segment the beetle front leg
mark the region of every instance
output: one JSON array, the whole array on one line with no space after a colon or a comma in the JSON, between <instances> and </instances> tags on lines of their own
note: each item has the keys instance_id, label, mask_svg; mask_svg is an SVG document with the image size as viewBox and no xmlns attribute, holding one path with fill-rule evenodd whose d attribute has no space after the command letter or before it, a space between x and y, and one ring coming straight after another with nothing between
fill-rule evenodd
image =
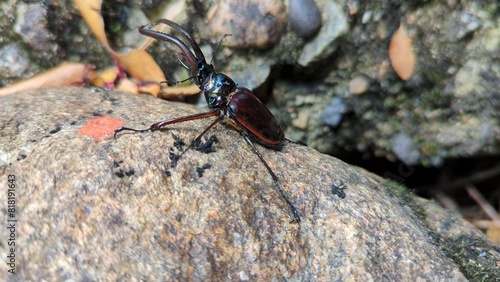
<instances>
[{"instance_id":1,"label":"beetle front leg","mask_svg":"<svg viewBox=\"0 0 500 282\"><path fill-rule=\"evenodd\" d=\"M201 119L210 117L220 115L220 109L216 109L209 112L197 114L190 115L188 116L161 121L153 124L147 129L136 129L124 127L117 128L114 133L114 137L115 139L118 132L125 131L142 132L159 130L163 127L167 125L193 120Z\"/></svg>"},{"instance_id":2,"label":"beetle front leg","mask_svg":"<svg viewBox=\"0 0 500 282\"><path fill-rule=\"evenodd\" d=\"M127 131L140 132L153 131L153 129L152 128L144 129L137 129L125 127L118 127L114 132L114 139L116 139L117 134L122 131Z\"/></svg>"}]
</instances>

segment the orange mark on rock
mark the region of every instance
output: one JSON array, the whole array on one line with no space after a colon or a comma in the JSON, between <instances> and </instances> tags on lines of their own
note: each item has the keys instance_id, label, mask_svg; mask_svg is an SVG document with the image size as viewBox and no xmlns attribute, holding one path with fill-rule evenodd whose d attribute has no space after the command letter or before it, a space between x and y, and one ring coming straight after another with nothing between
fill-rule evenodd
<instances>
[{"instance_id":1,"label":"orange mark on rock","mask_svg":"<svg viewBox=\"0 0 500 282\"><path fill-rule=\"evenodd\" d=\"M103 141L109 138L113 137L115 130L120 127L124 125L124 124L121 120L107 116L98 116L88 120L88 124L85 125L77 132L82 135L90 136L97 141Z\"/></svg>"}]
</instances>

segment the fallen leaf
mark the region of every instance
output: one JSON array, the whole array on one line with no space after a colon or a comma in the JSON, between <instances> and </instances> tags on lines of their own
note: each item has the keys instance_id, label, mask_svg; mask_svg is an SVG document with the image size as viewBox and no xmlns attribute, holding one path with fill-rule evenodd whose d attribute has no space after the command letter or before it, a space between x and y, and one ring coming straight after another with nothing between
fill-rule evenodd
<instances>
[{"instance_id":1,"label":"fallen leaf","mask_svg":"<svg viewBox=\"0 0 500 282\"><path fill-rule=\"evenodd\" d=\"M135 88L136 93L147 93L157 97L161 89L158 83L166 80L162 70L150 55L144 50L133 50L122 54L117 52L110 47L106 37L104 26L104 22L100 13L101 7L101 0L73 0L87 24L94 34L104 46L108 52L116 61L118 69L122 68L140 83L143 82L152 82L143 87L142 86L130 87L129 82L124 83L128 86L120 89L130 91ZM104 85L112 85L106 83L106 79L103 77ZM147 45L141 44L140 48L146 48ZM98 86L102 82L96 82Z\"/></svg>"},{"instance_id":2,"label":"fallen leaf","mask_svg":"<svg viewBox=\"0 0 500 282\"><path fill-rule=\"evenodd\" d=\"M176 97L183 96L188 96L195 95L200 93L200 90L198 86L193 84L193 85L182 86L165 88L161 91L160 96L162 98L167 99L171 98L172 99Z\"/></svg>"},{"instance_id":3,"label":"fallen leaf","mask_svg":"<svg viewBox=\"0 0 500 282\"><path fill-rule=\"evenodd\" d=\"M493 224L493 225L489 227L486 231L487 238L495 244L498 245L500 245L500 226L498 225Z\"/></svg>"},{"instance_id":4,"label":"fallen leaf","mask_svg":"<svg viewBox=\"0 0 500 282\"><path fill-rule=\"evenodd\" d=\"M91 77L91 84L94 86L98 87L113 88L118 75L116 68L108 68L103 71L97 72L95 76Z\"/></svg>"},{"instance_id":5,"label":"fallen leaf","mask_svg":"<svg viewBox=\"0 0 500 282\"><path fill-rule=\"evenodd\" d=\"M3 88L0 88L0 96L5 96L17 92L25 90L46 87L67 86L83 84L90 77L95 75L91 66L79 63L63 63L63 64L31 78Z\"/></svg>"},{"instance_id":6,"label":"fallen leaf","mask_svg":"<svg viewBox=\"0 0 500 282\"><path fill-rule=\"evenodd\" d=\"M127 92L134 93L140 93L138 88L137 84L133 82L127 78L124 78L120 80L116 86L115 89ZM147 94L152 94L149 92L147 92Z\"/></svg>"},{"instance_id":7,"label":"fallen leaf","mask_svg":"<svg viewBox=\"0 0 500 282\"><path fill-rule=\"evenodd\" d=\"M110 47L106 37L104 26L104 22L100 13L101 9L101 0L74 0L75 4L91 30L115 61L117 69L107 70L98 74L92 70L90 66L84 64L74 63L66 63L62 65L24 81L0 89L0 96L3 96L20 91L30 89L53 86L64 86L80 84L86 81L97 87L102 87L115 88L126 91L136 93L146 93L154 96L169 97L185 95L192 95L200 92L195 85L186 89L180 88L174 88L178 90L170 90L160 95L160 91L167 89L160 86L160 82L166 81L163 72L151 56L144 50L150 43L142 43L139 48L142 50L135 50L122 54L116 52ZM179 14L186 1L182 0L173 4L169 10L171 14ZM133 79L127 79L123 74L123 69L127 71Z\"/></svg>"},{"instance_id":8,"label":"fallen leaf","mask_svg":"<svg viewBox=\"0 0 500 282\"><path fill-rule=\"evenodd\" d=\"M400 78L404 80L408 80L412 75L415 69L416 57L413 47L412 41L406 32L402 24L394 34L391 40L389 48L389 55L392 66L395 71Z\"/></svg>"},{"instance_id":9,"label":"fallen leaf","mask_svg":"<svg viewBox=\"0 0 500 282\"><path fill-rule=\"evenodd\" d=\"M149 83L145 90L149 91L149 95L150 94L156 97L160 91L160 87L159 82L167 80L166 79L163 72L158 65L154 60L146 51L142 50L134 50L124 55L117 55L117 58L127 72L136 79L140 81L147 82L156 82L154 83Z\"/></svg>"},{"instance_id":10,"label":"fallen leaf","mask_svg":"<svg viewBox=\"0 0 500 282\"><path fill-rule=\"evenodd\" d=\"M107 40L104 27L104 22L100 13L101 9L101 0L73 0L73 1L77 7L85 21L91 30L98 39L108 51L113 54L114 52L110 47Z\"/></svg>"}]
</instances>

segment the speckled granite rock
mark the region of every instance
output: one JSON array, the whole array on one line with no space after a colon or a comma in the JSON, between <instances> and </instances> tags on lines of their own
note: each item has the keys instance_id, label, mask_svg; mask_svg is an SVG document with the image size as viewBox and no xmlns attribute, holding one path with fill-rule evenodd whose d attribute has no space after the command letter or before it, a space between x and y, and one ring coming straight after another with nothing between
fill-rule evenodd
<instances>
[{"instance_id":1,"label":"speckled granite rock","mask_svg":"<svg viewBox=\"0 0 500 282\"><path fill-rule=\"evenodd\" d=\"M127 126L144 128L159 120L203 111L187 105L163 101L146 96L84 88L36 90L0 98L0 201L3 208L7 201L7 174L16 176L16 277L2 270L2 280L120 280L124 279L213 281L230 280L272 281L277 280L308 281L319 280L464 281L475 273L472 267L458 264L444 243L463 237L467 250L487 253L482 256L472 254L468 264L492 264L500 258L498 251L458 216L444 211L435 205L399 191L398 186L303 146L288 143L281 153L259 147L267 161L281 179L282 187L299 210L302 220L301 224L289 224L289 211L275 190L272 180L237 132L218 125L212 132L220 142L213 144L217 152L207 153L188 150L172 169L169 157L174 140L170 132L124 133L117 138L98 142L77 132L90 118L101 115L122 119ZM187 143L209 124L209 120L176 125L170 130ZM341 182L347 185L345 200L332 193L333 184ZM0 251L3 255L9 250L5 240L1 240ZM6 209L1 208L0 217L6 219ZM206 167L200 177L199 167Z\"/></svg>"},{"instance_id":2,"label":"speckled granite rock","mask_svg":"<svg viewBox=\"0 0 500 282\"><path fill-rule=\"evenodd\" d=\"M207 21L211 36L218 38L225 34L230 34L235 35L224 44L236 48L253 48L264 49L269 48L276 44L280 41L281 37L286 31L286 12L284 3L280 0L265 1L259 0L254 0L230 1L217 1L208 13Z\"/></svg>"}]
</instances>

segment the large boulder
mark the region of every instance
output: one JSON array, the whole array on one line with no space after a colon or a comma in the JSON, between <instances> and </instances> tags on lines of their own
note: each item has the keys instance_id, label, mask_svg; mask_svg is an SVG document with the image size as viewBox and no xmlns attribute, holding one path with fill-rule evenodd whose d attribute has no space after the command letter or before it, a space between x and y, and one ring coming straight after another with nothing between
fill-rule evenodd
<instances>
[{"instance_id":1,"label":"large boulder","mask_svg":"<svg viewBox=\"0 0 500 282\"><path fill-rule=\"evenodd\" d=\"M7 265L16 275L3 270L2 277L23 280L182 280L205 281L238 280L264 281L279 280L306 281L322 280L389 281L465 281L470 278L494 279L495 273L481 272L487 266L494 270L494 260L500 260L499 252L458 215L444 210L433 203L415 197L400 186L304 146L288 142L281 152L256 146L279 178L281 187L298 209L302 222L291 225L289 209L276 190L271 177L238 132L219 124L208 133L218 138L210 150L200 151L189 149L177 160L180 151L209 124L210 120L192 121L171 126L169 131L137 133L121 133L118 137L97 141L80 130L92 119L110 117L122 120L125 126L143 128L160 120L204 111L188 105L164 101L150 97L97 89L61 88L35 90L0 98L0 202L6 207L9 185L13 183L14 211L0 208L0 218L16 220L10 238L14 237L15 247L8 245L5 238L0 244L0 253L14 256L14 264ZM15 182L8 183L8 175L15 175Z\"/></svg>"}]
</instances>

